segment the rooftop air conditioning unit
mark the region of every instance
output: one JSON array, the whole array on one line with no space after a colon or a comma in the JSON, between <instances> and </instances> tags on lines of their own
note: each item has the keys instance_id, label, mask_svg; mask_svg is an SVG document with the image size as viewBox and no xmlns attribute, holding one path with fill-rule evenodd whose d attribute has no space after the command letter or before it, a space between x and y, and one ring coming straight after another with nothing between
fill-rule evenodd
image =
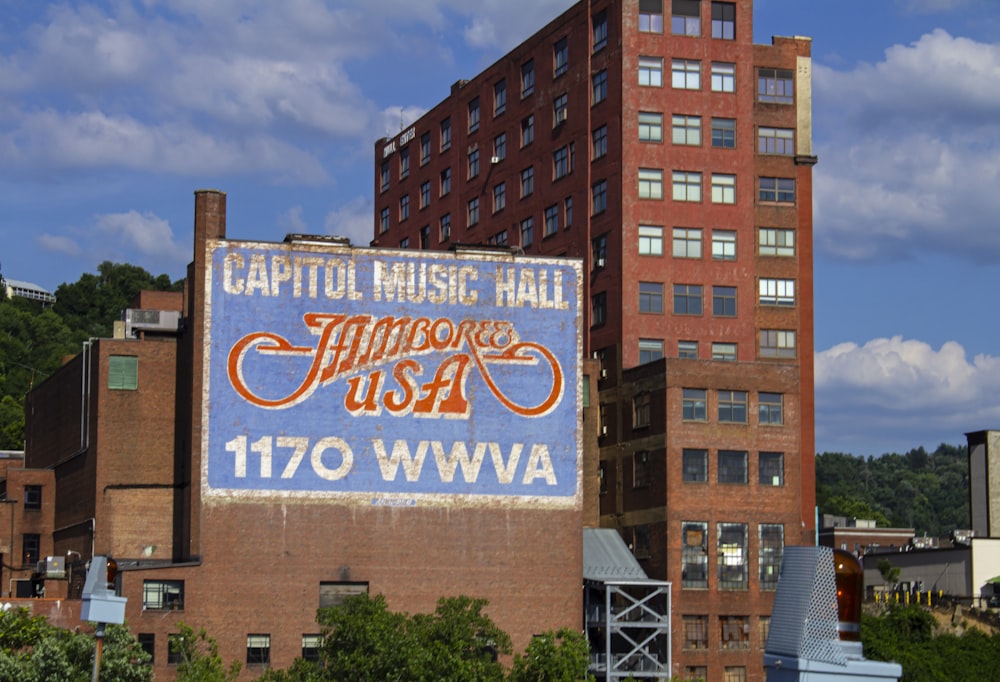
<instances>
[{"instance_id":1,"label":"rooftop air conditioning unit","mask_svg":"<svg viewBox=\"0 0 1000 682\"><path fill-rule=\"evenodd\" d=\"M133 336L134 331L171 332L177 332L179 327L181 311L169 310L158 310L126 309L125 313L126 331L126 336Z\"/></svg>"}]
</instances>

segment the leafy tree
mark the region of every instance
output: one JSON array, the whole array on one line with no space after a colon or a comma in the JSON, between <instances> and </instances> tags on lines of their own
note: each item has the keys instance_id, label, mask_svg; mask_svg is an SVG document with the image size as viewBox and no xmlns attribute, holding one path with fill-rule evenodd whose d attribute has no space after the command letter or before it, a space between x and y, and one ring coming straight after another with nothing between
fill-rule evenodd
<instances>
[{"instance_id":1,"label":"leafy tree","mask_svg":"<svg viewBox=\"0 0 1000 682\"><path fill-rule=\"evenodd\" d=\"M581 633L564 627L556 632L549 631L533 638L523 655L515 655L513 666L509 678L510 682L565 682L594 679L588 674L589 660L589 645L586 639Z\"/></svg>"},{"instance_id":2,"label":"leafy tree","mask_svg":"<svg viewBox=\"0 0 1000 682\"><path fill-rule=\"evenodd\" d=\"M85 682L91 678L96 643L92 635L61 629L49 624L44 617L31 615L26 609L18 608L0 612L0 679L10 682L39 682L51 680L70 682ZM109 624L106 631L102 652L100 673L102 678L119 682L149 682L152 678L152 669L149 663L149 657L125 627Z\"/></svg>"},{"instance_id":3,"label":"leafy tree","mask_svg":"<svg viewBox=\"0 0 1000 682\"><path fill-rule=\"evenodd\" d=\"M238 678L242 665L235 660L226 666L219 654L217 641L208 635L204 628L197 631L183 623L178 623L178 634L170 638L171 651L178 655L179 662L176 669L176 682L233 682Z\"/></svg>"},{"instance_id":4,"label":"leafy tree","mask_svg":"<svg viewBox=\"0 0 1000 682\"><path fill-rule=\"evenodd\" d=\"M888 559L883 557L878 560L877 567L884 582L890 585L895 586L899 579L901 571L900 567L893 567L891 563Z\"/></svg>"}]
</instances>

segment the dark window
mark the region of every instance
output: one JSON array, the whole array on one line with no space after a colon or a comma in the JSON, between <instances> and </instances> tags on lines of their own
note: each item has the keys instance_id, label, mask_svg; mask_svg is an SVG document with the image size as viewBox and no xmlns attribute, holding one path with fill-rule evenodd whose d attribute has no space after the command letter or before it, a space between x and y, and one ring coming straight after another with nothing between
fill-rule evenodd
<instances>
[{"instance_id":1,"label":"dark window","mask_svg":"<svg viewBox=\"0 0 1000 682\"><path fill-rule=\"evenodd\" d=\"M468 107L468 129L471 134L479 129L480 117L480 110L479 99L478 97L469 102Z\"/></svg>"},{"instance_id":2,"label":"dark window","mask_svg":"<svg viewBox=\"0 0 1000 682\"><path fill-rule=\"evenodd\" d=\"M22 566L34 566L39 559L40 555L40 534L22 534Z\"/></svg>"},{"instance_id":3,"label":"dark window","mask_svg":"<svg viewBox=\"0 0 1000 682\"><path fill-rule=\"evenodd\" d=\"M399 202L399 221L401 222L409 218L409 195L404 195Z\"/></svg>"},{"instance_id":4,"label":"dark window","mask_svg":"<svg viewBox=\"0 0 1000 682\"><path fill-rule=\"evenodd\" d=\"M390 211L388 207L381 209L380 216L380 233L384 233L389 230L390 222Z\"/></svg>"},{"instance_id":5,"label":"dark window","mask_svg":"<svg viewBox=\"0 0 1000 682\"><path fill-rule=\"evenodd\" d=\"M758 101L785 104L792 104L794 100L793 79L793 72L790 70L770 68L760 68L758 72Z\"/></svg>"},{"instance_id":6,"label":"dark window","mask_svg":"<svg viewBox=\"0 0 1000 682\"><path fill-rule=\"evenodd\" d=\"M440 195L443 196L451 192L451 170L449 166L440 172Z\"/></svg>"},{"instance_id":7,"label":"dark window","mask_svg":"<svg viewBox=\"0 0 1000 682\"><path fill-rule=\"evenodd\" d=\"M683 466L683 482L707 482L708 465L707 462L708 451L703 449L684 449L682 454Z\"/></svg>"},{"instance_id":8,"label":"dark window","mask_svg":"<svg viewBox=\"0 0 1000 682\"><path fill-rule=\"evenodd\" d=\"M533 167L525 168L521 173L521 199L532 194L534 190L533 185Z\"/></svg>"},{"instance_id":9,"label":"dark window","mask_svg":"<svg viewBox=\"0 0 1000 682\"><path fill-rule=\"evenodd\" d=\"M687 315L701 315L703 311L702 302L702 296L703 294L701 285L682 284L675 284L673 287L673 310L674 314Z\"/></svg>"},{"instance_id":10,"label":"dark window","mask_svg":"<svg viewBox=\"0 0 1000 682\"><path fill-rule=\"evenodd\" d=\"M779 487L784 485L783 457L783 453L779 452L760 452L758 463L758 483L761 485Z\"/></svg>"},{"instance_id":11,"label":"dark window","mask_svg":"<svg viewBox=\"0 0 1000 682\"><path fill-rule=\"evenodd\" d=\"M607 182L603 180L592 185L592 214L596 215L603 212L607 209Z\"/></svg>"},{"instance_id":12,"label":"dark window","mask_svg":"<svg viewBox=\"0 0 1000 682\"><path fill-rule=\"evenodd\" d=\"M472 227L479 223L479 198L477 197L469 200L467 207L467 227Z\"/></svg>"},{"instance_id":13,"label":"dark window","mask_svg":"<svg viewBox=\"0 0 1000 682\"><path fill-rule=\"evenodd\" d=\"M601 292L592 296L592 306L591 325L594 326L605 324L606 320L607 302L606 292Z\"/></svg>"},{"instance_id":14,"label":"dark window","mask_svg":"<svg viewBox=\"0 0 1000 682\"><path fill-rule=\"evenodd\" d=\"M270 663L270 634L247 634L246 657L246 663L249 665L265 665Z\"/></svg>"},{"instance_id":15,"label":"dark window","mask_svg":"<svg viewBox=\"0 0 1000 682\"><path fill-rule=\"evenodd\" d=\"M440 126L440 150L444 151L450 148L451 140L451 129L450 118L443 120Z\"/></svg>"},{"instance_id":16,"label":"dark window","mask_svg":"<svg viewBox=\"0 0 1000 682\"><path fill-rule=\"evenodd\" d=\"M713 286L713 316L732 317L737 315L736 306L736 287L728 286Z\"/></svg>"},{"instance_id":17,"label":"dark window","mask_svg":"<svg viewBox=\"0 0 1000 682\"><path fill-rule=\"evenodd\" d=\"M639 282L639 312L644 313L663 313L663 286L661 283L649 282Z\"/></svg>"},{"instance_id":18,"label":"dark window","mask_svg":"<svg viewBox=\"0 0 1000 682\"><path fill-rule=\"evenodd\" d=\"M747 589L748 572L747 567L747 525L742 523L718 523L718 541L717 554L719 586L720 590Z\"/></svg>"},{"instance_id":19,"label":"dark window","mask_svg":"<svg viewBox=\"0 0 1000 682\"><path fill-rule=\"evenodd\" d=\"M471 179L477 177L479 173L479 164L480 154L478 148L476 148L468 153L468 178Z\"/></svg>"},{"instance_id":20,"label":"dark window","mask_svg":"<svg viewBox=\"0 0 1000 682\"><path fill-rule=\"evenodd\" d=\"M183 650L183 637L178 633L168 634L168 646L167 663L175 665L183 662L184 655Z\"/></svg>"},{"instance_id":21,"label":"dark window","mask_svg":"<svg viewBox=\"0 0 1000 682\"><path fill-rule=\"evenodd\" d=\"M322 635L318 634L302 634L301 658L307 661L316 662L320 660L320 649L322 645Z\"/></svg>"},{"instance_id":22,"label":"dark window","mask_svg":"<svg viewBox=\"0 0 1000 682\"><path fill-rule=\"evenodd\" d=\"M386 191L390 185L390 168L389 161L382 162L380 173L380 191Z\"/></svg>"},{"instance_id":23,"label":"dark window","mask_svg":"<svg viewBox=\"0 0 1000 682\"><path fill-rule=\"evenodd\" d=\"M528 217L520 222L521 247L530 246L533 242L533 217Z\"/></svg>"},{"instance_id":24,"label":"dark window","mask_svg":"<svg viewBox=\"0 0 1000 682\"><path fill-rule=\"evenodd\" d=\"M682 543L682 588L706 588L708 584L707 576L708 554L707 522L684 522L681 527Z\"/></svg>"},{"instance_id":25,"label":"dark window","mask_svg":"<svg viewBox=\"0 0 1000 682\"><path fill-rule=\"evenodd\" d=\"M605 68L592 77L592 103L596 104L607 98L607 72Z\"/></svg>"},{"instance_id":26,"label":"dark window","mask_svg":"<svg viewBox=\"0 0 1000 682\"><path fill-rule=\"evenodd\" d=\"M521 146L523 147L532 143L534 138L534 118L533 114L521 120Z\"/></svg>"},{"instance_id":27,"label":"dark window","mask_svg":"<svg viewBox=\"0 0 1000 682\"><path fill-rule=\"evenodd\" d=\"M430 227L431 226L427 225L421 228L420 227L419 236L420 248L425 250L430 248Z\"/></svg>"},{"instance_id":28,"label":"dark window","mask_svg":"<svg viewBox=\"0 0 1000 682\"><path fill-rule=\"evenodd\" d=\"M507 97L506 84L504 79L494 85L494 115L498 115L502 113L506 110Z\"/></svg>"},{"instance_id":29,"label":"dark window","mask_svg":"<svg viewBox=\"0 0 1000 682\"><path fill-rule=\"evenodd\" d=\"M607 251L607 235L602 235L592 239L592 256L594 267L603 267L606 265Z\"/></svg>"},{"instance_id":30,"label":"dark window","mask_svg":"<svg viewBox=\"0 0 1000 682\"><path fill-rule=\"evenodd\" d=\"M451 225L451 221L450 214L446 214L441 217L439 222L440 240L442 242L450 239Z\"/></svg>"},{"instance_id":31,"label":"dark window","mask_svg":"<svg viewBox=\"0 0 1000 682\"><path fill-rule=\"evenodd\" d=\"M720 390L718 393L718 417L720 422L725 423L747 423L747 409L748 393L743 391Z\"/></svg>"},{"instance_id":32,"label":"dark window","mask_svg":"<svg viewBox=\"0 0 1000 682\"><path fill-rule=\"evenodd\" d=\"M368 594L369 590L369 586L367 582L321 582L319 588L319 608L341 606L348 597L363 594Z\"/></svg>"},{"instance_id":33,"label":"dark window","mask_svg":"<svg viewBox=\"0 0 1000 682\"><path fill-rule=\"evenodd\" d=\"M719 118L711 118L711 126L712 146L716 148L735 148L735 131L736 123L735 119Z\"/></svg>"},{"instance_id":34,"label":"dark window","mask_svg":"<svg viewBox=\"0 0 1000 682\"><path fill-rule=\"evenodd\" d=\"M711 9L712 13L712 38L727 40L735 40L735 4L728 2L714 2L713 0Z\"/></svg>"},{"instance_id":35,"label":"dark window","mask_svg":"<svg viewBox=\"0 0 1000 682\"><path fill-rule=\"evenodd\" d=\"M782 524L759 524L759 571L760 589L765 590L776 590L783 553L784 540Z\"/></svg>"},{"instance_id":36,"label":"dark window","mask_svg":"<svg viewBox=\"0 0 1000 682\"><path fill-rule=\"evenodd\" d=\"M640 451L633 454L633 487L644 487L649 485L651 476L650 469L650 456L648 451Z\"/></svg>"},{"instance_id":37,"label":"dark window","mask_svg":"<svg viewBox=\"0 0 1000 682\"><path fill-rule=\"evenodd\" d=\"M639 428L648 427L650 424L651 398L649 393L645 392L634 396L633 401L633 428Z\"/></svg>"},{"instance_id":38,"label":"dark window","mask_svg":"<svg viewBox=\"0 0 1000 682\"><path fill-rule=\"evenodd\" d=\"M558 77L566 72L568 68L568 39L565 37L556 42L553 47L554 59L554 77Z\"/></svg>"},{"instance_id":39,"label":"dark window","mask_svg":"<svg viewBox=\"0 0 1000 682\"><path fill-rule=\"evenodd\" d=\"M555 98L553 101L553 127L557 126L565 122L568 117L568 95L564 93Z\"/></svg>"},{"instance_id":40,"label":"dark window","mask_svg":"<svg viewBox=\"0 0 1000 682\"><path fill-rule=\"evenodd\" d=\"M401 179L408 177L410 169L410 162L409 147L400 150L399 154L400 172L399 170L400 178Z\"/></svg>"},{"instance_id":41,"label":"dark window","mask_svg":"<svg viewBox=\"0 0 1000 682\"><path fill-rule=\"evenodd\" d=\"M137 633L137 641L141 649L149 655L148 665L153 665L155 661L155 633Z\"/></svg>"},{"instance_id":42,"label":"dark window","mask_svg":"<svg viewBox=\"0 0 1000 682\"><path fill-rule=\"evenodd\" d=\"M779 393L763 392L758 393L759 413L759 424L781 425L783 422L783 394Z\"/></svg>"},{"instance_id":43,"label":"dark window","mask_svg":"<svg viewBox=\"0 0 1000 682\"><path fill-rule=\"evenodd\" d=\"M592 18L593 36L593 51L596 52L604 48L607 44L608 30L607 15L607 11L602 11Z\"/></svg>"},{"instance_id":44,"label":"dark window","mask_svg":"<svg viewBox=\"0 0 1000 682\"><path fill-rule=\"evenodd\" d=\"M748 484L748 479L747 470L748 464L747 462L748 456L746 451L720 450L718 454L718 483Z\"/></svg>"},{"instance_id":45,"label":"dark window","mask_svg":"<svg viewBox=\"0 0 1000 682\"><path fill-rule=\"evenodd\" d=\"M700 36L700 0L672 0L672 12L671 21L672 33L677 35Z\"/></svg>"},{"instance_id":46,"label":"dark window","mask_svg":"<svg viewBox=\"0 0 1000 682\"><path fill-rule=\"evenodd\" d=\"M533 59L521 65L521 94L522 98L533 93L535 81Z\"/></svg>"},{"instance_id":47,"label":"dark window","mask_svg":"<svg viewBox=\"0 0 1000 682\"><path fill-rule=\"evenodd\" d=\"M707 393L706 389L696 389L684 388L682 391L682 418L687 421L707 421Z\"/></svg>"},{"instance_id":48,"label":"dark window","mask_svg":"<svg viewBox=\"0 0 1000 682\"><path fill-rule=\"evenodd\" d=\"M795 203L795 182L794 178L785 178L761 177L759 180L759 201L764 202L791 203Z\"/></svg>"},{"instance_id":49,"label":"dark window","mask_svg":"<svg viewBox=\"0 0 1000 682\"><path fill-rule=\"evenodd\" d=\"M178 580L143 580L143 610L184 610L184 581Z\"/></svg>"},{"instance_id":50,"label":"dark window","mask_svg":"<svg viewBox=\"0 0 1000 682\"><path fill-rule=\"evenodd\" d=\"M429 162L431 154L431 147L430 132L422 134L421 138L420 149L420 163L423 165Z\"/></svg>"},{"instance_id":51,"label":"dark window","mask_svg":"<svg viewBox=\"0 0 1000 682\"><path fill-rule=\"evenodd\" d=\"M559 228L559 208L558 204L555 204L546 208L544 213L545 221L545 237L550 236L557 233Z\"/></svg>"},{"instance_id":52,"label":"dark window","mask_svg":"<svg viewBox=\"0 0 1000 682\"><path fill-rule=\"evenodd\" d=\"M639 364L643 364L661 359L663 356L664 343L662 339L639 339L638 347L639 351Z\"/></svg>"},{"instance_id":53,"label":"dark window","mask_svg":"<svg viewBox=\"0 0 1000 682\"><path fill-rule=\"evenodd\" d=\"M431 198L430 181L427 181L421 184L420 193L420 198L421 208L426 208L430 203Z\"/></svg>"},{"instance_id":54,"label":"dark window","mask_svg":"<svg viewBox=\"0 0 1000 682\"><path fill-rule=\"evenodd\" d=\"M24 485L23 494L24 510L40 510L42 507L42 485Z\"/></svg>"},{"instance_id":55,"label":"dark window","mask_svg":"<svg viewBox=\"0 0 1000 682\"><path fill-rule=\"evenodd\" d=\"M639 0L639 32L663 33L663 0Z\"/></svg>"}]
</instances>

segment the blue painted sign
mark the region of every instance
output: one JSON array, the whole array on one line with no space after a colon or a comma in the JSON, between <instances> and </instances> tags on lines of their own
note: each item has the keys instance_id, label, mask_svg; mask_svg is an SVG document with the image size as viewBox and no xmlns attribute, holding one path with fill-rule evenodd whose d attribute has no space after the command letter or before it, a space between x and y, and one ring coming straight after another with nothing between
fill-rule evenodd
<instances>
[{"instance_id":1,"label":"blue painted sign","mask_svg":"<svg viewBox=\"0 0 1000 682\"><path fill-rule=\"evenodd\" d=\"M206 497L348 498L364 504L392 506L493 502L527 506L578 506L580 502L580 262L489 254L456 254L220 241L209 245L206 381L203 487Z\"/></svg>"}]
</instances>

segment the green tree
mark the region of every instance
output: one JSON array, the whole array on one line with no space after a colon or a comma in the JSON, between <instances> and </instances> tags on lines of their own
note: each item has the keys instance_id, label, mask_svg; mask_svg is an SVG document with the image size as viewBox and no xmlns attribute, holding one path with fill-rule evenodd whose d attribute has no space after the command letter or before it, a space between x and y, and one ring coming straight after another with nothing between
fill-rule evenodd
<instances>
[{"instance_id":1,"label":"green tree","mask_svg":"<svg viewBox=\"0 0 1000 682\"><path fill-rule=\"evenodd\" d=\"M894 587L900 578L901 569L897 567L893 567L891 563L888 559L883 557L878 560L877 567L882 578L885 583Z\"/></svg>"},{"instance_id":2,"label":"green tree","mask_svg":"<svg viewBox=\"0 0 1000 682\"><path fill-rule=\"evenodd\" d=\"M242 665L234 660L227 667L219 654L217 641L208 635L204 627L197 631L182 622L178 625L178 633L170 638L169 643L171 650L179 660L176 670L175 682L233 682L238 678Z\"/></svg>"},{"instance_id":3,"label":"green tree","mask_svg":"<svg viewBox=\"0 0 1000 682\"><path fill-rule=\"evenodd\" d=\"M569 682L594 679L588 674L589 660L589 643L581 633L564 627L556 632L549 631L533 638L523 655L515 655L509 682Z\"/></svg>"},{"instance_id":4,"label":"green tree","mask_svg":"<svg viewBox=\"0 0 1000 682\"><path fill-rule=\"evenodd\" d=\"M85 682L91 678L94 660L95 642L93 635L61 629L49 624L44 617L30 615L26 609L20 608L0 612L0 678L6 682L44 682L57 679L63 682ZM152 669L149 663L149 656L124 626L108 625L101 654L101 678L118 682L149 682L152 678Z\"/></svg>"}]
</instances>

